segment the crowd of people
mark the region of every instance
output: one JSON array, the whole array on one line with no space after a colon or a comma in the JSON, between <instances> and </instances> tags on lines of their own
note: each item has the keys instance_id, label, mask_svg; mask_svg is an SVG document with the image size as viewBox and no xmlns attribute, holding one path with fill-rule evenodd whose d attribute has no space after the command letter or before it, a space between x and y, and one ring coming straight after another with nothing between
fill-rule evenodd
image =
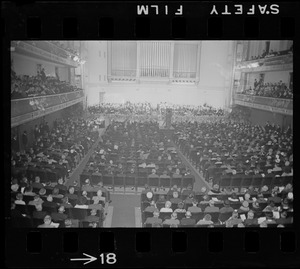
<instances>
[{"instance_id":1,"label":"crowd of people","mask_svg":"<svg viewBox=\"0 0 300 269\"><path fill-rule=\"evenodd\" d=\"M36 125L33 132L34 138L34 142L30 145L26 142L24 146L25 150L17 151L12 147L11 162L11 191L13 215L15 217L24 224L24 220L33 221L32 225L39 223L45 219L46 224L49 220L50 213L61 213L65 212L66 207L75 207L77 203L76 197L80 197L78 181L74 183L74 186L66 187L65 183L69 176L99 137L99 133L93 124L94 120L85 119L82 117L74 117L72 118L61 118L54 121L51 130L47 122L43 122L39 125ZM15 209L16 205L20 205L25 207L19 207ZM29 211L29 205L35 206L36 208L32 207ZM98 189L103 189L99 185ZM97 210L96 215L100 214ZM52 199L57 198L55 202Z\"/></svg>"},{"instance_id":2,"label":"crowd of people","mask_svg":"<svg viewBox=\"0 0 300 269\"><path fill-rule=\"evenodd\" d=\"M110 200L109 185L126 185L125 177L133 179L129 184L132 188L140 187L145 188L142 194L142 213L144 226L171 227L202 225L207 226L243 227L253 225L264 227L272 225L278 227L289 225L293 217L293 182L283 185L279 183L273 186L265 185L261 187L248 185L242 188L222 185L223 178L229 177L242 179L246 177L260 179L262 183L266 177L293 177L293 136L291 128L284 129L277 125L267 122L265 126L252 125L247 117L247 110L242 114L234 108L228 117L209 118L201 122L193 121L173 122L174 133L172 137L161 129L158 122L153 119L141 121L134 121L134 115L151 108L145 104L108 104L102 107L94 107L89 109L90 114L126 114L128 117L122 121L112 120L86 165L80 177L80 182L76 182L68 191L64 182L70 172L87 152L99 134L93 126L95 121L77 118L73 119L63 119L54 122L52 130L45 123L34 129L35 143L25 151L12 153L12 180L11 191L15 198L12 202L12 210L17 211L16 206L24 205L24 197L29 193L34 193L30 197L52 203L54 196L59 195L55 189L63 188L64 192L55 207L57 212L44 211L39 223L40 227L55 226L55 214L65 213L66 209L60 207L69 203L73 207L89 210L87 215L81 220L102 218L93 207L98 204ZM211 187L211 190L205 188L198 192L193 191L194 176L178 154L177 150L181 151L195 167L199 169ZM177 106L177 113L184 113L192 111L190 107ZM68 225L74 216L71 209L66 216L67 222L60 225ZM193 179L189 183L183 186L183 179ZM165 188L161 182L167 182L171 188ZM51 181L57 182L57 186L50 186ZM33 211L41 211L40 205ZM113 181L104 181L108 178L113 178ZM220 213L227 213L226 218ZM153 187L150 182L156 182ZM180 182L178 187L174 182ZM49 175L54 172L57 176Z\"/></svg>"},{"instance_id":3,"label":"crowd of people","mask_svg":"<svg viewBox=\"0 0 300 269\"><path fill-rule=\"evenodd\" d=\"M268 52L265 50L264 49L261 55L254 56L250 56L252 57L248 60L255 60L267 58L274 57L282 55L292 54L293 52L293 45L291 45L291 46L288 50L280 51L273 51L273 49L272 49Z\"/></svg>"},{"instance_id":4,"label":"crowd of people","mask_svg":"<svg viewBox=\"0 0 300 269\"><path fill-rule=\"evenodd\" d=\"M172 112L173 121L184 121L192 119L196 121L203 117L221 117L225 115L224 109L219 108L215 108L206 104L198 106L188 105L181 105L162 102L154 106L148 102L132 103L128 101L126 103L122 103L118 104L114 103L108 103L89 107L89 112L92 114L99 114L110 115L127 116L126 118L133 120L142 121L163 121L168 110L169 108Z\"/></svg>"},{"instance_id":5,"label":"crowd of people","mask_svg":"<svg viewBox=\"0 0 300 269\"><path fill-rule=\"evenodd\" d=\"M223 120L213 122L191 123L186 123L174 124L175 130L174 139L184 153L188 154L191 159L199 165L200 169L207 173L210 178L210 171L214 171L216 161L229 170L230 174L233 166L237 173L243 173L246 171L253 174L255 169L264 174L266 170L273 169L275 165L282 167L282 171L290 172L292 170L293 146L293 135L290 127L284 130L278 125L268 123L265 127L257 125L254 126L247 122L241 122L237 123L231 120Z\"/></svg>"},{"instance_id":6,"label":"crowd of people","mask_svg":"<svg viewBox=\"0 0 300 269\"><path fill-rule=\"evenodd\" d=\"M81 90L81 89L65 81L61 81L56 77L51 77L46 75L43 69L35 76L17 75L12 69L11 76L11 99L18 99L30 97L49 95L64 93L76 91Z\"/></svg>"},{"instance_id":7,"label":"crowd of people","mask_svg":"<svg viewBox=\"0 0 300 269\"><path fill-rule=\"evenodd\" d=\"M276 83L266 83L258 82L255 80L253 89L250 85L250 87L243 90L242 93L243 94L251 95L255 96L259 96L277 98L292 99L293 97L293 90L287 87L287 85L281 81L280 81Z\"/></svg>"},{"instance_id":8,"label":"crowd of people","mask_svg":"<svg viewBox=\"0 0 300 269\"><path fill-rule=\"evenodd\" d=\"M81 179L83 183L87 179L92 180L95 185L101 180L102 176L110 176L122 179L126 176L130 177L134 179L131 185L134 189L137 184L140 187L146 187L148 177L157 179L163 175L168 178L175 177L180 178L185 177L193 178L186 166L181 160L174 149L170 140L159 128L158 124L154 122L145 122L141 123L135 122L119 122L115 121L109 126L102 137L101 141L90 158L83 172Z\"/></svg>"},{"instance_id":9,"label":"crowd of people","mask_svg":"<svg viewBox=\"0 0 300 269\"><path fill-rule=\"evenodd\" d=\"M204 187L198 193L190 189L186 189L180 192L175 185L167 194L145 190L142 196L143 223L145 227L240 227L286 227L292 225L293 221L293 190L291 185L287 185L283 189L276 187L269 192L264 188L256 192L250 187L242 193L226 193L219 191L216 185L211 191Z\"/></svg>"}]
</instances>

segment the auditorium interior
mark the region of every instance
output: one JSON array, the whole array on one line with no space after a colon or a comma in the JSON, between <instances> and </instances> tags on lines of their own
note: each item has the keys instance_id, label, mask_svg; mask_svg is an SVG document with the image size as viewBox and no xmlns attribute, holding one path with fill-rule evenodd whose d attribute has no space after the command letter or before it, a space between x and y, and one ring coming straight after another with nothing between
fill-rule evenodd
<instances>
[{"instance_id":1,"label":"auditorium interior","mask_svg":"<svg viewBox=\"0 0 300 269\"><path fill-rule=\"evenodd\" d=\"M11 148L6 177L10 179L10 205L9 218L12 227L21 228L178 228L293 227L293 40L252 40L202 41L195 40L65 41L51 41L23 40L10 43L11 78L10 120L11 128Z\"/></svg>"}]
</instances>

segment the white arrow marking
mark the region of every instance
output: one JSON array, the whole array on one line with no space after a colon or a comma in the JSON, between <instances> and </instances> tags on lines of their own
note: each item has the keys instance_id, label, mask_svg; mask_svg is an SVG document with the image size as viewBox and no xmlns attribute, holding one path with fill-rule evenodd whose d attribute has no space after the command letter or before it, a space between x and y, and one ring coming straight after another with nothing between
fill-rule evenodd
<instances>
[{"instance_id":1,"label":"white arrow marking","mask_svg":"<svg viewBox=\"0 0 300 269\"><path fill-rule=\"evenodd\" d=\"M88 261L84 263L84 265L94 261L98 259L94 257L84 253L82 254L90 258L81 258L69 259L72 261L81 261L86 260Z\"/></svg>"}]
</instances>

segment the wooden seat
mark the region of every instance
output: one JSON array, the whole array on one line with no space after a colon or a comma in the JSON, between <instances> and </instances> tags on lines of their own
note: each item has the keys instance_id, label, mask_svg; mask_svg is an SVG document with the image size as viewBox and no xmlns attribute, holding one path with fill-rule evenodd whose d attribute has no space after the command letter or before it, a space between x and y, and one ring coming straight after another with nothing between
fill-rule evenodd
<instances>
[{"instance_id":1,"label":"wooden seat","mask_svg":"<svg viewBox=\"0 0 300 269\"><path fill-rule=\"evenodd\" d=\"M102 178L103 186L109 187L113 187L114 185L114 177L111 175L103 175Z\"/></svg>"},{"instance_id":2,"label":"wooden seat","mask_svg":"<svg viewBox=\"0 0 300 269\"><path fill-rule=\"evenodd\" d=\"M28 214L27 206L25 205L16 204L15 209L17 210L22 214Z\"/></svg>"},{"instance_id":3,"label":"wooden seat","mask_svg":"<svg viewBox=\"0 0 300 269\"><path fill-rule=\"evenodd\" d=\"M219 216L219 220L222 224L223 223L229 219L232 215L232 212L227 212L225 213L220 213Z\"/></svg>"},{"instance_id":4,"label":"wooden seat","mask_svg":"<svg viewBox=\"0 0 300 269\"><path fill-rule=\"evenodd\" d=\"M145 187L146 184L148 184L148 179L149 178L145 177L138 176L136 180L136 186L139 187Z\"/></svg>"},{"instance_id":5,"label":"wooden seat","mask_svg":"<svg viewBox=\"0 0 300 269\"><path fill-rule=\"evenodd\" d=\"M32 219L29 217L20 217L16 218L11 218L11 223L12 227L17 228L30 228L34 227L33 224Z\"/></svg>"},{"instance_id":6,"label":"wooden seat","mask_svg":"<svg viewBox=\"0 0 300 269\"><path fill-rule=\"evenodd\" d=\"M87 209L75 208L71 208L70 211L70 213L73 219L84 220L88 215L88 211Z\"/></svg>"},{"instance_id":7,"label":"wooden seat","mask_svg":"<svg viewBox=\"0 0 300 269\"><path fill-rule=\"evenodd\" d=\"M190 184L193 188L194 182L194 178L192 177L187 178L183 177L182 182L182 188L187 188Z\"/></svg>"},{"instance_id":8,"label":"wooden seat","mask_svg":"<svg viewBox=\"0 0 300 269\"><path fill-rule=\"evenodd\" d=\"M136 177L134 176L126 175L125 178L125 187L134 187L136 190Z\"/></svg>"},{"instance_id":9,"label":"wooden seat","mask_svg":"<svg viewBox=\"0 0 300 269\"><path fill-rule=\"evenodd\" d=\"M121 175L123 176L119 175L116 175L114 178L113 182L113 186L114 188L117 187L123 187L124 189L125 185L125 176Z\"/></svg>"},{"instance_id":10,"label":"wooden seat","mask_svg":"<svg viewBox=\"0 0 300 269\"><path fill-rule=\"evenodd\" d=\"M241 187L242 179L242 177L232 177L231 181L231 185L229 185L233 188L237 188L238 190L239 191Z\"/></svg>"},{"instance_id":11,"label":"wooden seat","mask_svg":"<svg viewBox=\"0 0 300 269\"><path fill-rule=\"evenodd\" d=\"M293 184L293 176L283 176L282 179L282 185L285 186L290 183L291 184Z\"/></svg>"},{"instance_id":12,"label":"wooden seat","mask_svg":"<svg viewBox=\"0 0 300 269\"><path fill-rule=\"evenodd\" d=\"M252 185L252 183L253 177L251 176L245 176L242 178L241 187L243 188L247 188Z\"/></svg>"},{"instance_id":13,"label":"wooden seat","mask_svg":"<svg viewBox=\"0 0 300 269\"><path fill-rule=\"evenodd\" d=\"M182 178L171 178L171 186L177 185L177 188L182 189Z\"/></svg>"},{"instance_id":14,"label":"wooden seat","mask_svg":"<svg viewBox=\"0 0 300 269\"><path fill-rule=\"evenodd\" d=\"M159 177L155 178L150 178L152 177L148 178L148 183L149 187L156 188L160 187L159 186Z\"/></svg>"},{"instance_id":15,"label":"wooden seat","mask_svg":"<svg viewBox=\"0 0 300 269\"><path fill-rule=\"evenodd\" d=\"M160 178L159 183L159 187L170 188L171 186L171 178Z\"/></svg>"},{"instance_id":16,"label":"wooden seat","mask_svg":"<svg viewBox=\"0 0 300 269\"><path fill-rule=\"evenodd\" d=\"M204 218L204 215L207 213L202 212L198 212L196 213L192 213L192 219L193 217L196 221L196 223L200 220Z\"/></svg>"},{"instance_id":17,"label":"wooden seat","mask_svg":"<svg viewBox=\"0 0 300 269\"><path fill-rule=\"evenodd\" d=\"M100 182L102 181L102 176L98 175L92 175L91 180L91 184L96 185Z\"/></svg>"},{"instance_id":18,"label":"wooden seat","mask_svg":"<svg viewBox=\"0 0 300 269\"><path fill-rule=\"evenodd\" d=\"M221 177L219 185L221 189L226 188L231 186L231 177L229 176L225 176L227 177Z\"/></svg>"}]
</instances>

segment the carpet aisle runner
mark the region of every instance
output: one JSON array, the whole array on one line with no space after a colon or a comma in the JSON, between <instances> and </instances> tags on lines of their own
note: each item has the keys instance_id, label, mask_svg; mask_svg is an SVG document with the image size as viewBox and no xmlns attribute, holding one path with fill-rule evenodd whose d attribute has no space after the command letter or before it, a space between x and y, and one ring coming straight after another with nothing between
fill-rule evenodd
<instances>
[{"instance_id":1,"label":"carpet aisle runner","mask_svg":"<svg viewBox=\"0 0 300 269\"><path fill-rule=\"evenodd\" d=\"M115 194L111 194L111 198L112 202L111 201L110 206L113 206L113 211L111 227L136 227L135 207L140 207L140 195L133 195Z\"/></svg>"}]
</instances>

